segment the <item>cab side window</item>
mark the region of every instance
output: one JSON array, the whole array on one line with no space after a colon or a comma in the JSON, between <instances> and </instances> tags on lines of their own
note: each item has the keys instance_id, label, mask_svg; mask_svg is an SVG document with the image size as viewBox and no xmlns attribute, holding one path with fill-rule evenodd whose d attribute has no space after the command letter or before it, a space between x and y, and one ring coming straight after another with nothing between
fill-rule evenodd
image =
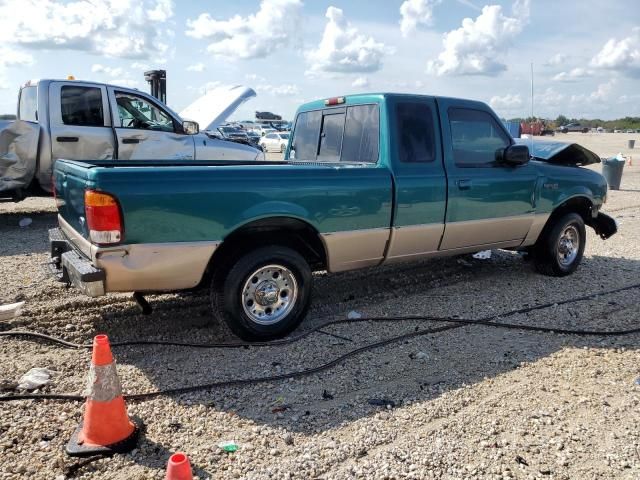
<instances>
[{"instance_id":1,"label":"cab side window","mask_svg":"<svg viewBox=\"0 0 640 480\"><path fill-rule=\"evenodd\" d=\"M396 105L396 120L399 154L399 160L404 163L426 163L433 162L435 158L435 142L434 135L433 114L431 109L428 104L417 102L401 102Z\"/></svg>"},{"instance_id":2,"label":"cab side window","mask_svg":"<svg viewBox=\"0 0 640 480\"><path fill-rule=\"evenodd\" d=\"M102 93L100 88L76 86L63 86L61 89L61 104L62 120L65 125L104 127L104 119Z\"/></svg>"},{"instance_id":3,"label":"cab side window","mask_svg":"<svg viewBox=\"0 0 640 480\"><path fill-rule=\"evenodd\" d=\"M170 115L145 98L122 92L116 92L115 95L118 108L119 118L119 127L125 128L171 132L175 131L173 120Z\"/></svg>"},{"instance_id":4,"label":"cab side window","mask_svg":"<svg viewBox=\"0 0 640 480\"><path fill-rule=\"evenodd\" d=\"M497 165L501 155L505 148L511 144L510 140L491 115L485 111L462 108L450 108L448 112L453 150L453 155L456 166L463 167L487 167Z\"/></svg>"}]
</instances>

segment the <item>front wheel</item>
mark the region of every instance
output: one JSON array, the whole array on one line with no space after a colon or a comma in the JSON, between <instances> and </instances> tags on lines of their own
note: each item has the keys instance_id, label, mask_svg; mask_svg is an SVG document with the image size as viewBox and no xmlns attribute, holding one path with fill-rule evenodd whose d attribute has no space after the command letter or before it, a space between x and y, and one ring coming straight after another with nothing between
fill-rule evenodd
<instances>
[{"instance_id":1,"label":"front wheel","mask_svg":"<svg viewBox=\"0 0 640 480\"><path fill-rule=\"evenodd\" d=\"M312 275L309 265L299 253L290 248L278 246L267 246L252 251L239 258L229 271L224 279L213 278L211 288L211 302L214 315L222 319L235 334L244 340L250 341L275 339L285 336L298 326L306 314L310 304L312 284Z\"/></svg>"},{"instance_id":2,"label":"front wheel","mask_svg":"<svg viewBox=\"0 0 640 480\"><path fill-rule=\"evenodd\" d=\"M545 230L535 246L535 267L541 273L552 276L565 276L575 272L582 259L586 242L585 224L581 216L575 213L569 213L559 218Z\"/></svg>"}]
</instances>

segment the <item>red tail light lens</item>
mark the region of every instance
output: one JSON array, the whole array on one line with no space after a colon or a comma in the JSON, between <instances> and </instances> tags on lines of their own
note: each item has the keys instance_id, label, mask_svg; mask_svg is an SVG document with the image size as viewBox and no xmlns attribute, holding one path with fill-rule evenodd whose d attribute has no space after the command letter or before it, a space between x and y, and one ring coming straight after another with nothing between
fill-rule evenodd
<instances>
[{"instance_id":1,"label":"red tail light lens","mask_svg":"<svg viewBox=\"0 0 640 480\"><path fill-rule=\"evenodd\" d=\"M115 197L109 194L92 190L86 190L84 195L85 211L90 240L94 243L100 245L107 245L120 243L123 238L123 231L122 220L118 203Z\"/></svg>"}]
</instances>

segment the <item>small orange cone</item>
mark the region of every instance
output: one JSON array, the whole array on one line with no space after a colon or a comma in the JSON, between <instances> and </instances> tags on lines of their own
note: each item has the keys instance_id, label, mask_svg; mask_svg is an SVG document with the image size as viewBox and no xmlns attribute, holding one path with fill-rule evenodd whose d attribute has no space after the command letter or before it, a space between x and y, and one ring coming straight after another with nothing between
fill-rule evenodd
<instances>
[{"instance_id":1,"label":"small orange cone","mask_svg":"<svg viewBox=\"0 0 640 480\"><path fill-rule=\"evenodd\" d=\"M191 466L187 455L181 452L179 452L172 455L169 460L167 466L167 470L165 480L193 480Z\"/></svg>"},{"instance_id":2,"label":"small orange cone","mask_svg":"<svg viewBox=\"0 0 640 480\"><path fill-rule=\"evenodd\" d=\"M84 417L83 421L76 430L67 444L66 453L72 456L88 456L103 453L123 453L132 450L136 445L140 426L133 423L128 416L108 339L107 335L97 335L94 339L91 365L85 394L86 398Z\"/></svg>"}]
</instances>

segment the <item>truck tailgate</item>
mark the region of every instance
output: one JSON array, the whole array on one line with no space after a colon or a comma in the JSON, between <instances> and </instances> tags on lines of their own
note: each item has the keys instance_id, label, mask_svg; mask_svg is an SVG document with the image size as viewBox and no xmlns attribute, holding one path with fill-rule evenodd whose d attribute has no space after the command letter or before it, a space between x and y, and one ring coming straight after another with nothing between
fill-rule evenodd
<instances>
[{"instance_id":1,"label":"truck tailgate","mask_svg":"<svg viewBox=\"0 0 640 480\"><path fill-rule=\"evenodd\" d=\"M55 164L53 176L56 200L58 207L58 212L62 219L81 235L85 239L89 239L89 234L85 219L84 193L86 188L92 188L94 183L90 177L90 170L94 166L90 163L83 163L74 161L58 160Z\"/></svg>"}]
</instances>

